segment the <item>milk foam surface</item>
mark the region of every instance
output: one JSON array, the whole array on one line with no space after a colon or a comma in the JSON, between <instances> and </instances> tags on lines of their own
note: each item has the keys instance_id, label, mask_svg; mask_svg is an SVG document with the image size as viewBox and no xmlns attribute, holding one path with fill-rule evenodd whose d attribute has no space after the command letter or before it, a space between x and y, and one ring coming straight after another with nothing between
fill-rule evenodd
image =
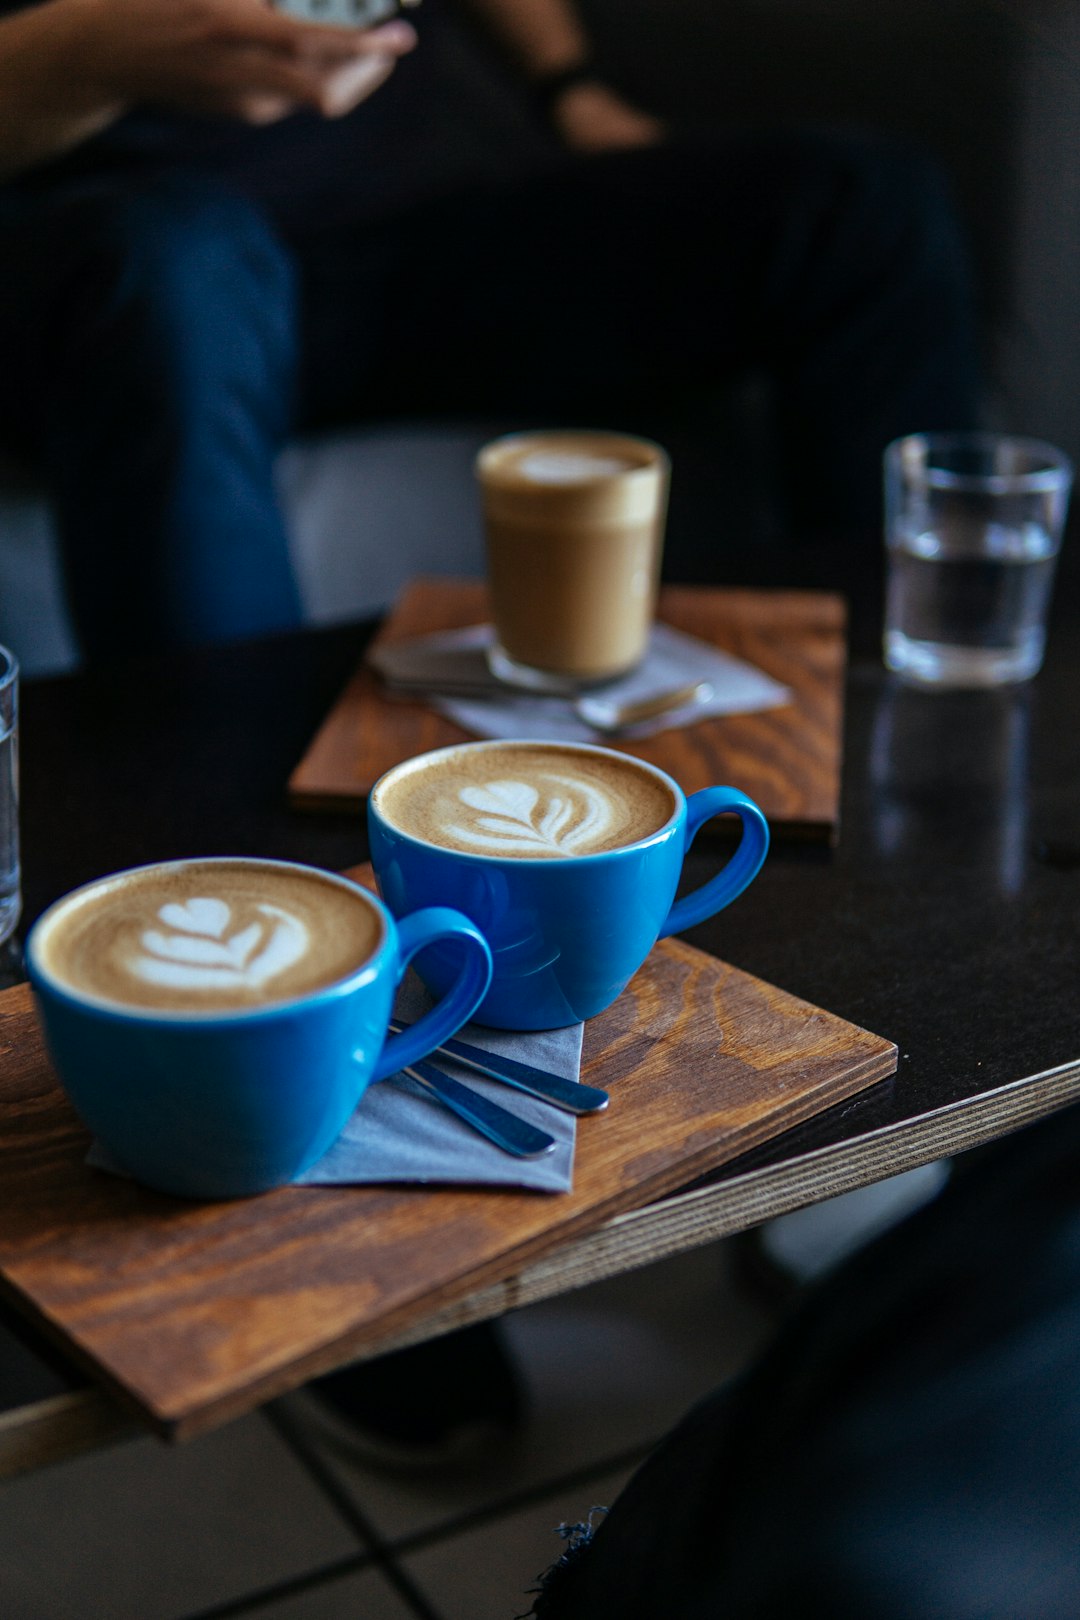
<instances>
[{"instance_id":1,"label":"milk foam surface","mask_svg":"<svg viewBox=\"0 0 1080 1620\"><path fill-rule=\"evenodd\" d=\"M622 458L577 452L552 450L535 450L522 455L516 463L516 471L531 482L557 484L574 484L587 482L594 479L619 475L633 469L634 463Z\"/></svg>"},{"instance_id":2,"label":"milk foam surface","mask_svg":"<svg viewBox=\"0 0 1080 1620\"><path fill-rule=\"evenodd\" d=\"M64 903L48 921L38 949L45 968L74 991L127 1006L182 1011L215 1011L258 1006L293 998L346 977L376 950L382 935L382 919L361 894L320 876L259 863L198 861L161 866L108 881Z\"/></svg>"},{"instance_id":3,"label":"milk foam surface","mask_svg":"<svg viewBox=\"0 0 1080 1620\"><path fill-rule=\"evenodd\" d=\"M429 763L402 769L376 791L376 805L386 820L408 834L456 851L497 857L556 859L600 853L633 843L661 829L675 813L675 799L666 785L649 771L607 756L572 749L509 743L495 748L456 750Z\"/></svg>"}]
</instances>

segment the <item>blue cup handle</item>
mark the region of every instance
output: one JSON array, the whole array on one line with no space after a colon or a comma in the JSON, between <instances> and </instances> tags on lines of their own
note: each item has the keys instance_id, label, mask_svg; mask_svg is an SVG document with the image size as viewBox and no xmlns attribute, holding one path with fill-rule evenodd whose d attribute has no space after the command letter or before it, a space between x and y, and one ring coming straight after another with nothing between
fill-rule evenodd
<instances>
[{"instance_id":1,"label":"blue cup handle","mask_svg":"<svg viewBox=\"0 0 1080 1620\"><path fill-rule=\"evenodd\" d=\"M460 938L465 946L463 966L449 991L427 1014L401 1033L387 1037L372 1075L372 1084L424 1058L453 1035L468 1021L486 994L492 978L492 953L483 935L465 915L448 907L429 907L413 913L396 922L399 944L399 981L412 957L427 945L451 937Z\"/></svg>"},{"instance_id":2,"label":"blue cup handle","mask_svg":"<svg viewBox=\"0 0 1080 1620\"><path fill-rule=\"evenodd\" d=\"M699 889L675 902L660 931L660 939L698 924L730 903L748 886L762 866L769 846L769 828L764 814L754 802L734 788L719 786L696 791L688 797L685 843L687 850L702 824L717 814L733 811L742 820L742 834L735 852L720 873Z\"/></svg>"}]
</instances>

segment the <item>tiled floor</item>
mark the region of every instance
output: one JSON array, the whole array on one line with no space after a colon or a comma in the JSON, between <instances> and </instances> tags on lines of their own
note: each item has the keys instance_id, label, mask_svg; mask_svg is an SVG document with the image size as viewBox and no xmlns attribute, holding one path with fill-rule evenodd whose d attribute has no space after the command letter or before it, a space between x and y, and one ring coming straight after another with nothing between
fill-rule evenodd
<instances>
[{"instance_id":1,"label":"tiled floor","mask_svg":"<svg viewBox=\"0 0 1080 1620\"><path fill-rule=\"evenodd\" d=\"M247 1614L273 1620L512 1620L532 1604L526 1591L562 1548L555 1527L610 1502L638 1459L691 1403L741 1366L767 1331L768 1316L733 1284L728 1247L716 1244L507 1318L506 1331L530 1393L531 1420L514 1448L464 1473L408 1479L367 1471L328 1445L289 1401L280 1404L275 1418L259 1413L179 1449L140 1439L0 1486L0 1613L4 1620L158 1620ZM310 1455L310 1467L285 1442L291 1431Z\"/></svg>"}]
</instances>

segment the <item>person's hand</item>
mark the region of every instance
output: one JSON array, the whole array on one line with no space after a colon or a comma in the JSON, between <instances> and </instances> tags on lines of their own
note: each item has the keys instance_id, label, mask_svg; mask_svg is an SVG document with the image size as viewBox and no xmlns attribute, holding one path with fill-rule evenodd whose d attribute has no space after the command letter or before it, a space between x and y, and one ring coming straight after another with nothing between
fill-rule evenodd
<instances>
[{"instance_id":1,"label":"person's hand","mask_svg":"<svg viewBox=\"0 0 1080 1620\"><path fill-rule=\"evenodd\" d=\"M413 48L415 37L404 45L402 32L408 25L389 24L378 30L368 31L368 42L374 41L371 51L341 65L330 65L325 74L316 108L323 116L330 118L343 116L371 95L391 75L399 57ZM387 40L379 39L378 35L386 34L388 29L390 33Z\"/></svg>"},{"instance_id":2,"label":"person's hand","mask_svg":"<svg viewBox=\"0 0 1080 1620\"><path fill-rule=\"evenodd\" d=\"M251 123L271 122L305 106L329 117L341 116L385 82L398 58L412 49L417 39L408 23L394 22L367 31L299 21L273 9L265 0L60 0L71 10L78 8L81 25L80 75L95 84L101 99L125 108L142 103L165 105L193 114L234 118Z\"/></svg>"},{"instance_id":3,"label":"person's hand","mask_svg":"<svg viewBox=\"0 0 1080 1620\"><path fill-rule=\"evenodd\" d=\"M551 110L551 122L566 146L584 152L597 152L655 145L664 139L665 127L659 119L637 107L599 80L586 79L570 85L558 98Z\"/></svg>"}]
</instances>

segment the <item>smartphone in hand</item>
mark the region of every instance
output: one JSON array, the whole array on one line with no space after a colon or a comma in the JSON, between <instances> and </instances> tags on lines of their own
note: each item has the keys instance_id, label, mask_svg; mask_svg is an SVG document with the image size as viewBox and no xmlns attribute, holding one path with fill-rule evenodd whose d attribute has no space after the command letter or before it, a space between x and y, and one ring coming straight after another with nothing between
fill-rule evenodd
<instances>
[{"instance_id":1,"label":"smartphone in hand","mask_svg":"<svg viewBox=\"0 0 1080 1620\"><path fill-rule=\"evenodd\" d=\"M274 0L275 7L299 20L365 29L389 21L400 14L404 7L417 4L419 0Z\"/></svg>"}]
</instances>

